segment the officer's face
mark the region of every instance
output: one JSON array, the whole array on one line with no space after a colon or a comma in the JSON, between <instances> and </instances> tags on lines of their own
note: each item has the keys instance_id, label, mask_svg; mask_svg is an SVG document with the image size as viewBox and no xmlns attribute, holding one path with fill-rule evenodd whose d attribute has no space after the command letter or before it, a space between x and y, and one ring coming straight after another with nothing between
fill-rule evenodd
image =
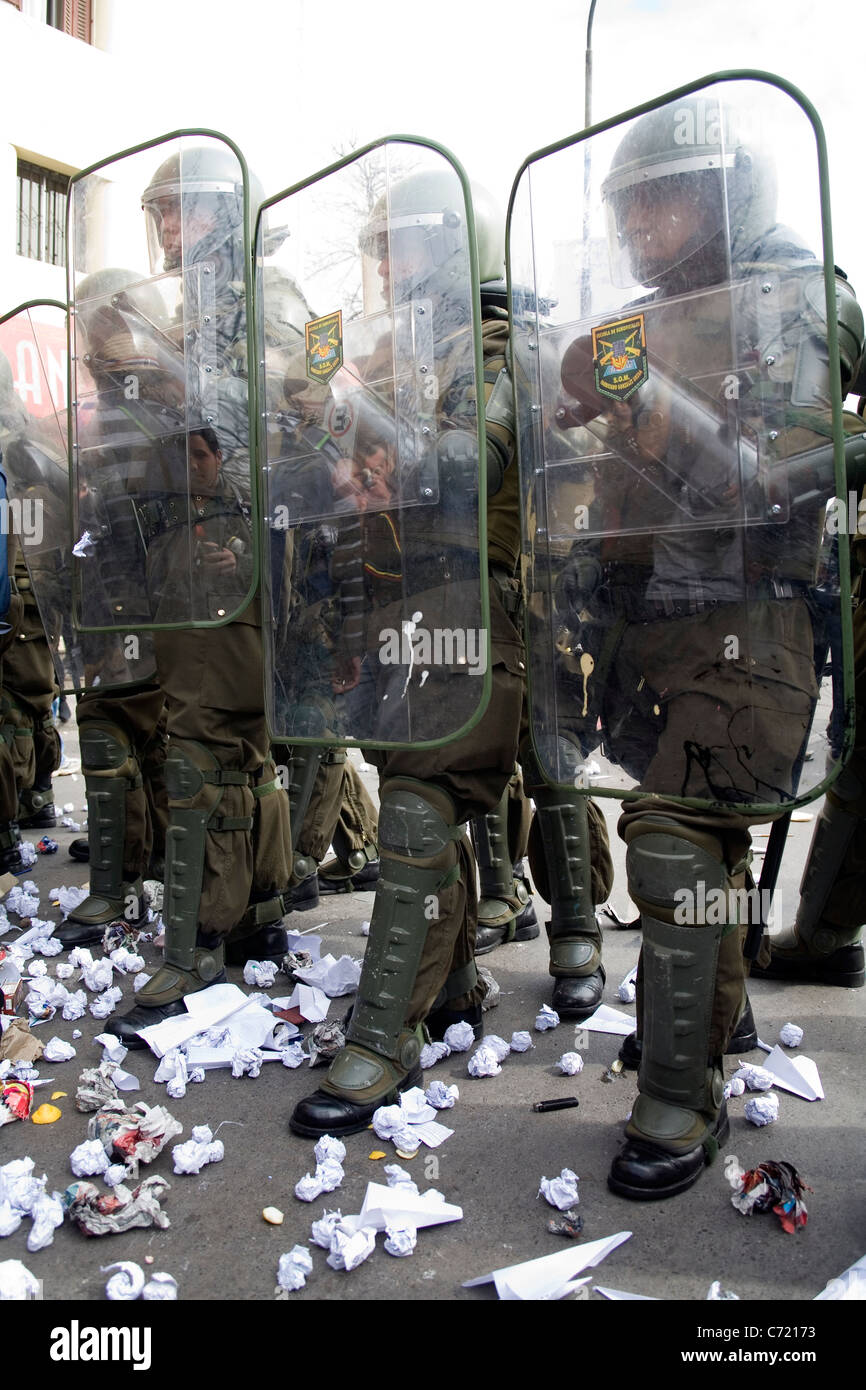
<instances>
[{"instance_id":1,"label":"officer's face","mask_svg":"<svg viewBox=\"0 0 866 1390\"><path fill-rule=\"evenodd\" d=\"M174 269L182 263L184 243L190 251L216 228L216 218L212 209L204 204L201 199L171 197L158 200L150 206L157 221L159 242L162 247L165 269Z\"/></svg>"},{"instance_id":2,"label":"officer's face","mask_svg":"<svg viewBox=\"0 0 866 1390\"><path fill-rule=\"evenodd\" d=\"M637 281L650 281L683 259L689 245L693 244L703 225L704 213L679 185L666 190L663 181L656 181L642 188L634 189L619 216L619 236L626 246L630 267Z\"/></svg>"},{"instance_id":3,"label":"officer's face","mask_svg":"<svg viewBox=\"0 0 866 1390\"><path fill-rule=\"evenodd\" d=\"M222 460L221 451L211 449L201 434L189 435L188 452L190 479L193 488L205 491L214 489Z\"/></svg>"}]
</instances>

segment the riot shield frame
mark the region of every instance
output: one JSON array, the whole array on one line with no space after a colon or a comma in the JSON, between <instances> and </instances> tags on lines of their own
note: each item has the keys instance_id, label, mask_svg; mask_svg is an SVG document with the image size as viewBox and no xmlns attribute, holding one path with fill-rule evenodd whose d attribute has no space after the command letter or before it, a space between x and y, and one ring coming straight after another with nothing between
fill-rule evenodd
<instances>
[{"instance_id":1,"label":"riot shield frame","mask_svg":"<svg viewBox=\"0 0 866 1390\"><path fill-rule=\"evenodd\" d=\"M513 282L511 249L512 219L521 182L533 164L676 101L715 85L749 81L776 88L796 103L807 118L815 138L822 241L827 345L831 363L839 359L839 347L826 137L817 110L801 90L786 79L759 69L729 69L710 73L533 152L520 164L513 182L506 215L506 270L510 332L513 328L515 286ZM845 724L841 752L821 781L783 803L725 804L725 809L759 815L793 811L823 795L841 773L853 749L853 637L851 609L850 554L848 531L838 528L842 649L845 696ZM841 384L837 372L829 372L835 499L847 497ZM575 781L555 784L595 797L601 796L625 802L648 796L639 789L590 786L579 774ZM521 458L520 498L524 544L528 531L525 460ZM717 804L693 797L680 797L679 804L701 810L711 809ZM533 662L527 661L528 707L533 710ZM534 397L539 400L540 355L536 354ZM545 766L536 743L536 732L530 720L530 735L540 766ZM516 418L520 419L516 372L513 376ZM527 603L525 637L529 653L529 607ZM539 307L536 299L534 311L537 342ZM524 446L518 429L517 446L519 456Z\"/></svg>"},{"instance_id":2,"label":"riot shield frame","mask_svg":"<svg viewBox=\"0 0 866 1390\"><path fill-rule=\"evenodd\" d=\"M67 365L67 394L69 389L69 306L61 301L48 298L35 298L21 303L11 309L0 314L0 326L22 314L43 308L60 310L66 319ZM45 620L40 599L39 586L34 580L26 546L21 544L21 552L31 578L33 590L44 626ZM68 503L67 518L71 517L71 495L72 484L68 450L68 425L66 444L67 450L67 495ZM80 693L74 684L65 683L61 688L61 693L65 695L75 695ZM70 523L67 534L70 551L73 543L72 527ZM51 639L46 625L46 635L51 648Z\"/></svg>"},{"instance_id":3,"label":"riot shield frame","mask_svg":"<svg viewBox=\"0 0 866 1390\"><path fill-rule=\"evenodd\" d=\"M475 218L469 179L460 161L443 145L422 136L392 133L372 141L305 178L264 199L257 215L252 246L255 270L260 266L264 216L274 205L342 170L378 149L394 144L412 145L433 151L447 161L458 177L466 207L473 319L473 351L476 382L483 380L479 270ZM487 634L488 658L484 674L480 681L481 695L471 719L444 739L412 742L411 747L421 749L446 747L475 728L487 709L492 689L492 675L489 657L490 627L489 583L486 556L487 516L486 474L486 442L481 413L475 418L478 453L478 519L479 539L484 541L484 550L479 547L480 603L481 621ZM256 419L255 453L261 469L266 463L265 437L267 428L266 403L263 379L264 362L263 341L264 327L257 292L254 297L255 345L260 376L257 390L260 406ZM269 736L278 741L314 746L342 747L405 748L406 744L366 738L362 740L293 733L287 741L285 731L276 731L271 727L269 702L266 698L266 714ZM262 582L263 632L270 632L274 620L269 582ZM265 540L270 521L261 509L259 552L264 555L269 553Z\"/></svg>"},{"instance_id":4,"label":"riot shield frame","mask_svg":"<svg viewBox=\"0 0 866 1390\"><path fill-rule=\"evenodd\" d=\"M74 188L86 178L124 159L181 139L202 138L221 141L237 158L243 181L243 227L244 243L248 253L244 257L244 284L246 300L246 347L248 364L255 362L254 297L252 215L249 168L243 152L231 138L220 132L206 127L191 127L173 130L125 149L93 163L71 177L67 196L66 263L69 324L68 383L69 415L68 447L70 463L70 505L72 509L73 473L76 473L73 416L78 403L74 392L73 325L74 309L72 295L74 259L72 204ZM221 627L232 621L249 607L259 590L261 572L260 529L256 522L260 509L256 455L256 423L258 412L257 390L258 374L250 371L247 380L247 405L250 464L249 474L253 565L249 588L244 601L226 617L211 619L194 619L173 623L138 623L128 631L163 631ZM73 615L81 613L80 581L77 569L73 569ZM118 630L110 626L87 625L75 622L80 631L109 632Z\"/></svg>"}]
</instances>

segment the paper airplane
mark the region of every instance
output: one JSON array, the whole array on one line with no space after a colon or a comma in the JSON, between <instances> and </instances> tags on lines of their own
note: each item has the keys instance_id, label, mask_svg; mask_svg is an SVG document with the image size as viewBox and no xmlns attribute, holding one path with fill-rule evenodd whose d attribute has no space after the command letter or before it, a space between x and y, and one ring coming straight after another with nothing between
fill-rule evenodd
<instances>
[{"instance_id":1,"label":"paper airplane","mask_svg":"<svg viewBox=\"0 0 866 1390\"><path fill-rule=\"evenodd\" d=\"M568 1288L578 1286L573 1282L584 1269L594 1267L631 1236L631 1231L623 1231L608 1238L582 1244L539 1258L501 1269L464 1283L463 1288L477 1287L491 1282L495 1284L499 1298L507 1300L554 1300L562 1297Z\"/></svg>"}]
</instances>

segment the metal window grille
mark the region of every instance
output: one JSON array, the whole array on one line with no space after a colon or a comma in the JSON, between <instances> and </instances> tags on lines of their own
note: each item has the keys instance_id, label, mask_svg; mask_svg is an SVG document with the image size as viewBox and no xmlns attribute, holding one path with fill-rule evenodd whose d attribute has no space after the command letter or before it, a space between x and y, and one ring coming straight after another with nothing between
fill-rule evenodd
<instances>
[{"instance_id":1,"label":"metal window grille","mask_svg":"<svg viewBox=\"0 0 866 1390\"><path fill-rule=\"evenodd\" d=\"M66 210L69 177L19 159L18 164L18 219L17 254L61 266L65 264Z\"/></svg>"}]
</instances>

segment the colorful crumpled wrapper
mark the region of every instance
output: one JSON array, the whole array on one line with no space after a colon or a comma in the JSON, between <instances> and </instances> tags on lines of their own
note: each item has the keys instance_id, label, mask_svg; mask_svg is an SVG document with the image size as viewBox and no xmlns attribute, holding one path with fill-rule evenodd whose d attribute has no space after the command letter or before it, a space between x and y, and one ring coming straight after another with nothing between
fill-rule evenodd
<instances>
[{"instance_id":1,"label":"colorful crumpled wrapper","mask_svg":"<svg viewBox=\"0 0 866 1390\"><path fill-rule=\"evenodd\" d=\"M170 1225L169 1218L161 1209L160 1203L170 1188L165 1178L156 1175L148 1178L132 1190L121 1183L108 1193L101 1193L95 1184L85 1181L70 1184L63 1195L63 1203L67 1210L70 1221L78 1225L85 1235L96 1236L123 1232L131 1228L155 1226L166 1228Z\"/></svg>"},{"instance_id":2,"label":"colorful crumpled wrapper","mask_svg":"<svg viewBox=\"0 0 866 1390\"><path fill-rule=\"evenodd\" d=\"M30 1083L23 1081L12 1080L3 1082L0 1088L0 1126L17 1119L25 1119L30 1113L33 1099L34 1089Z\"/></svg>"},{"instance_id":3,"label":"colorful crumpled wrapper","mask_svg":"<svg viewBox=\"0 0 866 1390\"><path fill-rule=\"evenodd\" d=\"M808 1223L808 1213L802 1193L813 1190L801 1179L794 1165L784 1161L766 1161L743 1174L739 1192L732 1195L732 1203L742 1214L751 1215L757 1212L773 1211L779 1218L783 1229L786 1233L794 1233Z\"/></svg>"},{"instance_id":4,"label":"colorful crumpled wrapper","mask_svg":"<svg viewBox=\"0 0 866 1390\"><path fill-rule=\"evenodd\" d=\"M158 1156L169 1141L182 1132L183 1126L162 1106L149 1107L142 1101L128 1111L120 1100L106 1106L91 1117L88 1123L88 1136L92 1139L99 1139L109 1156L115 1156L126 1163L131 1178L137 1176L139 1163L149 1163Z\"/></svg>"}]
</instances>

